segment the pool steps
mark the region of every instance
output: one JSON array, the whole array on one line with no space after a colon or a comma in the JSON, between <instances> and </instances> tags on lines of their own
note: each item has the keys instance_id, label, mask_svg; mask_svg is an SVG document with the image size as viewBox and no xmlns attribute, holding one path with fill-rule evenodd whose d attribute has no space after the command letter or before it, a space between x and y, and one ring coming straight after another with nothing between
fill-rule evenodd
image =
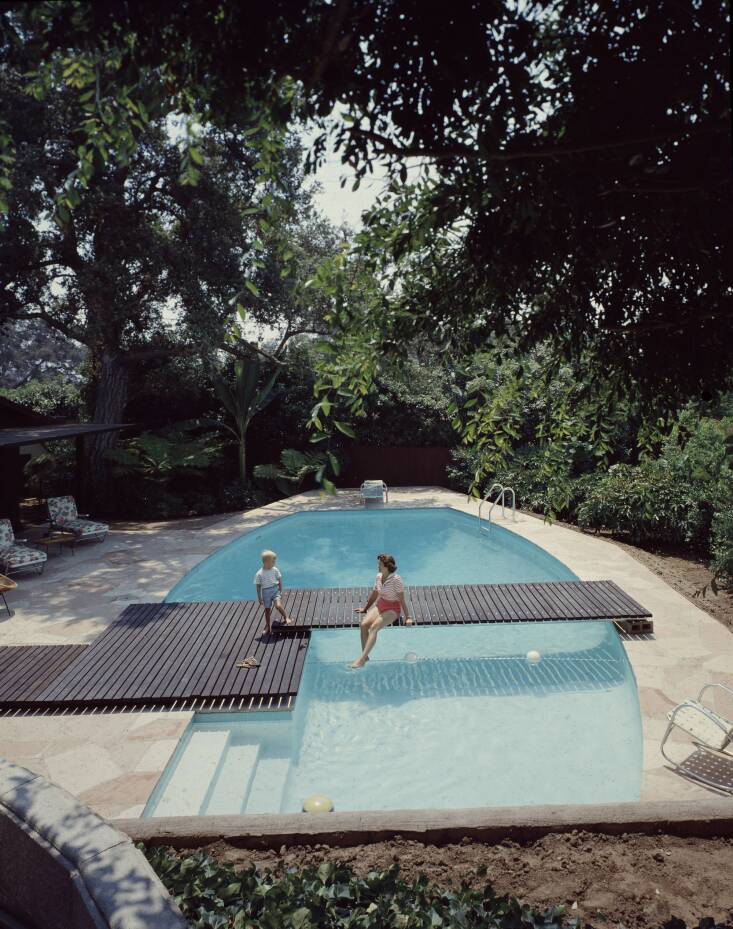
<instances>
[{"instance_id":1,"label":"pool steps","mask_svg":"<svg viewBox=\"0 0 733 929\"><path fill-rule=\"evenodd\" d=\"M198 811L213 815L230 812L242 803L242 797L248 796L256 768L260 751L260 744L228 745L222 757L214 783L204 811Z\"/></svg>"},{"instance_id":2,"label":"pool steps","mask_svg":"<svg viewBox=\"0 0 733 929\"><path fill-rule=\"evenodd\" d=\"M281 757L266 757L261 759L256 769L253 780L250 786L243 812L248 814L257 813L270 813L274 810L280 811L291 763L289 758Z\"/></svg>"},{"instance_id":3,"label":"pool steps","mask_svg":"<svg viewBox=\"0 0 733 929\"><path fill-rule=\"evenodd\" d=\"M226 731L193 731L191 736L156 806L156 815L197 815L200 811L230 739L230 733Z\"/></svg>"}]
</instances>

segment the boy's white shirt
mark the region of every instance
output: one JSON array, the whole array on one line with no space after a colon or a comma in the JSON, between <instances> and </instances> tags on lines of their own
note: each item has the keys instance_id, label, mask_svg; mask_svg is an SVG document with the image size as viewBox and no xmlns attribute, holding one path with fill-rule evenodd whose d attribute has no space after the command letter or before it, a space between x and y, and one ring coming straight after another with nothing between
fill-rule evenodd
<instances>
[{"instance_id":1,"label":"boy's white shirt","mask_svg":"<svg viewBox=\"0 0 733 929\"><path fill-rule=\"evenodd\" d=\"M254 584L263 588L277 586L281 580L282 576L276 565L269 569L261 568L256 572L254 579Z\"/></svg>"}]
</instances>

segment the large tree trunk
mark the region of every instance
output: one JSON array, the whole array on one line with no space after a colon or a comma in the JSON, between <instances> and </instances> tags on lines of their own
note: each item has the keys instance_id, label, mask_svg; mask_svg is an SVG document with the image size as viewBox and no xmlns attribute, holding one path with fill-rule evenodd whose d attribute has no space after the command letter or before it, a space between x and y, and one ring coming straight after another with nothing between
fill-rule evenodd
<instances>
[{"instance_id":1,"label":"large tree trunk","mask_svg":"<svg viewBox=\"0 0 733 929\"><path fill-rule=\"evenodd\" d=\"M122 423L129 393L129 371L123 356L111 351L103 350L95 366L96 380L96 394L93 421L97 423ZM87 495L89 502L99 513L109 510L113 497L109 492L109 463L105 457L106 451L117 443L118 432L113 431L88 435L86 441L86 455Z\"/></svg>"}]
</instances>

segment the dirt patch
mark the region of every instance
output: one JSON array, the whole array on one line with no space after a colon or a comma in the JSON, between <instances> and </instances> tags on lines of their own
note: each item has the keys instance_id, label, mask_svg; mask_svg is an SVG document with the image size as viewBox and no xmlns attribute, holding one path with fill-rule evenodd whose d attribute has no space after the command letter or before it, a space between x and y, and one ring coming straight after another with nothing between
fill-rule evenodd
<instances>
[{"instance_id":1,"label":"dirt patch","mask_svg":"<svg viewBox=\"0 0 733 929\"><path fill-rule=\"evenodd\" d=\"M712 593L708 586L713 577L704 561L686 553L643 549L616 539L610 539L617 545L621 547L689 600L728 628L733 629L733 590L720 588L717 595ZM700 591L708 587L704 596Z\"/></svg>"},{"instance_id":2,"label":"dirt patch","mask_svg":"<svg viewBox=\"0 0 733 929\"><path fill-rule=\"evenodd\" d=\"M623 549L630 555L648 568L673 588L725 626L733 630L733 589L720 587L717 595L710 590L712 575L704 558L684 548L664 549L658 547L642 548L605 532L595 533L586 532L574 524L556 520L557 525L585 535L599 536ZM544 518L536 513L522 511L527 515L540 519Z\"/></svg>"},{"instance_id":3,"label":"dirt patch","mask_svg":"<svg viewBox=\"0 0 733 929\"><path fill-rule=\"evenodd\" d=\"M708 839L634 835L606 836L574 831L570 833L548 835L535 842L520 845L508 840L492 846L465 839L459 844L440 847L402 840L334 849L323 845L283 848L279 852L238 849L222 841L201 849L223 862L239 867L254 866L275 871L317 865L326 860L351 865L359 875L397 863L407 879L423 874L442 886L466 884L479 889L490 883L498 894L507 894L536 907L566 904L569 917L580 916L582 923L597 926L615 926L619 922L630 929L658 929L674 918L694 927L703 917L712 917L718 925L733 926L733 838ZM672 922L670 928L679 929L681 924Z\"/></svg>"}]
</instances>

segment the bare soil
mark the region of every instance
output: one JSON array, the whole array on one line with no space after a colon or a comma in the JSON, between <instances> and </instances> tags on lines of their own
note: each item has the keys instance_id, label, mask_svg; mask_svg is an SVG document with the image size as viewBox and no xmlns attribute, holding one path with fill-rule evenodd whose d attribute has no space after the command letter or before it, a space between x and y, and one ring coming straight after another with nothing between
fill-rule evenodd
<instances>
[{"instance_id":1,"label":"bare soil","mask_svg":"<svg viewBox=\"0 0 733 929\"><path fill-rule=\"evenodd\" d=\"M690 549L681 546L674 548L650 547L644 548L602 531L601 537L623 549L630 555L643 564L673 588L725 626L733 630L733 588L719 588L718 593L714 595L710 587L712 576L704 558ZM581 529L575 524L557 521L557 524L581 534L594 535ZM527 514L542 519L538 514L522 511Z\"/></svg>"},{"instance_id":2,"label":"bare soil","mask_svg":"<svg viewBox=\"0 0 733 929\"><path fill-rule=\"evenodd\" d=\"M709 588L712 574L703 560L683 551L666 551L654 549L644 549L613 538L613 541L701 609L705 611L725 626L733 630L733 590L728 588L720 589L716 595Z\"/></svg>"},{"instance_id":3,"label":"bare soil","mask_svg":"<svg viewBox=\"0 0 733 929\"><path fill-rule=\"evenodd\" d=\"M634 835L606 836L574 831L546 836L534 842L521 845L507 840L493 846L465 839L459 844L440 847L399 839L387 842L341 848L320 845L284 848L279 851L258 851L235 848L222 840L202 849L220 861L239 867L256 866L261 870L279 871L319 864L325 860L350 864L359 875L397 863L408 880L422 874L441 886L466 884L479 889L490 883L498 894L507 894L536 907L565 904L568 917L579 916L583 925L616 927L620 923L629 929L682 929L683 924L696 927L702 919L710 918L719 926L733 927L733 838L708 839Z\"/></svg>"}]
</instances>

